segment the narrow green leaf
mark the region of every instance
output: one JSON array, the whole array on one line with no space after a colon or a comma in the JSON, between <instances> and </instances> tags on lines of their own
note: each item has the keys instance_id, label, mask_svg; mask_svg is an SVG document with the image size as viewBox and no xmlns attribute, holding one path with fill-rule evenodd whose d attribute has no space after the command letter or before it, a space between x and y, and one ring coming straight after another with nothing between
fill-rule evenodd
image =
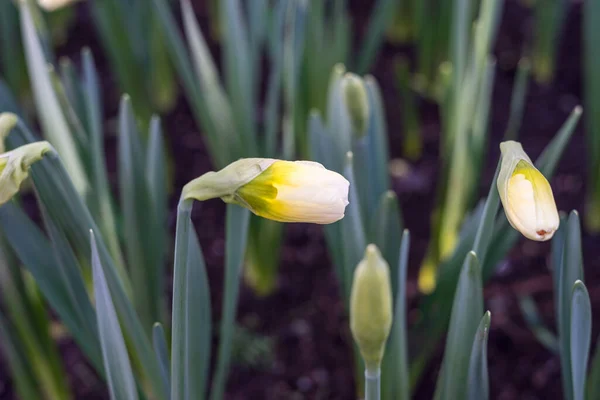
<instances>
[{"instance_id":1,"label":"narrow green leaf","mask_svg":"<svg viewBox=\"0 0 600 400\"><path fill-rule=\"evenodd\" d=\"M450 400L466 398L467 393L469 357L479 321L479 316L483 314L483 297L481 272L478 260L474 252L469 252L464 261L452 307L452 311L442 367L436 388L436 398Z\"/></svg>"},{"instance_id":2,"label":"narrow green leaf","mask_svg":"<svg viewBox=\"0 0 600 400\"><path fill-rule=\"evenodd\" d=\"M55 93L53 89L47 67L47 63L33 21L28 2L19 2L22 34L23 36L28 69L37 110L44 133L65 161L69 174L78 193L82 194L86 192L88 183L85 172L69 129Z\"/></svg>"},{"instance_id":3,"label":"narrow green leaf","mask_svg":"<svg viewBox=\"0 0 600 400\"><path fill-rule=\"evenodd\" d=\"M17 394L21 400L38 400L42 394L37 390L38 386L33 374L30 363L20 346L18 340L10 329L8 321L4 315L0 311L0 336L2 337L1 346L4 356L11 370L12 377L15 385Z\"/></svg>"},{"instance_id":4,"label":"narrow green leaf","mask_svg":"<svg viewBox=\"0 0 600 400\"><path fill-rule=\"evenodd\" d=\"M211 391L211 399L218 400L223 398L231 357L231 350L238 298L241 273L246 247L250 214L248 210L235 205L227 205L226 222L226 238L224 295L220 329L218 354L216 370Z\"/></svg>"},{"instance_id":5,"label":"narrow green leaf","mask_svg":"<svg viewBox=\"0 0 600 400\"><path fill-rule=\"evenodd\" d=\"M210 295L203 255L194 229L190 218L193 202L182 199L178 206L174 262L171 352L172 350L171 369L171 399L177 399L188 400L205 398L207 374L210 360L210 348L211 336Z\"/></svg>"},{"instance_id":6,"label":"narrow green leaf","mask_svg":"<svg viewBox=\"0 0 600 400\"><path fill-rule=\"evenodd\" d=\"M530 63L527 58L522 58L519 62L515 79L513 85L510 107L509 118L504 136L504 140L517 140L522 121L522 117L524 112L526 95L528 86L530 69L531 69Z\"/></svg>"},{"instance_id":7,"label":"narrow green leaf","mask_svg":"<svg viewBox=\"0 0 600 400\"><path fill-rule=\"evenodd\" d=\"M353 167L353 154L349 151L346 155L346 163L344 169L344 176L350 182L349 197L349 204L346 209L345 216L339 223L341 231L343 253L343 266L344 274L342 282L342 288L346 305L348 305L354 269L362 258L364 250L367 244L366 232L363 223L355 182Z\"/></svg>"},{"instance_id":8,"label":"narrow green leaf","mask_svg":"<svg viewBox=\"0 0 600 400\"><path fill-rule=\"evenodd\" d=\"M559 214L560 222L559 226L552 239L551 244L551 266L553 285L554 309L556 317L556 329L559 330L560 321L558 321L558 316L560 311L559 295L561 286L560 285L560 279L563 262L562 264L566 233L567 217L564 213L560 212Z\"/></svg>"},{"instance_id":9,"label":"narrow green leaf","mask_svg":"<svg viewBox=\"0 0 600 400\"><path fill-rule=\"evenodd\" d=\"M407 233L402 234L403 226L397 195L392 191L386 191L380 198L379 205L375 214L371 219L370 229L369 242L377 245L390 268L390 275L393 277L397 275L400 267L398 259L398 243L402 243L403 238ZM395 299L399 292L398 284L401 280L392 279L392 292Z\"/></svg>"},{"instance_id":10,"label":"narrow green leaf","mask_svg":"<svg viewBox=\"0 0 600 400\"><path fill-rule=\"evenodd\" d=\"M366 76L365 81L368 95L370 112L368 129L369 157L369 162L367 167L370 185L369 186L369 197L366 201L368 205L369 215L373 214L381 195L390 189L389 166L388 132L384 112L385 109L379 87L375 79L371 76Z\"/></svg>"},{"instance_id":11,"label":"narrow green leaf","mask_svg":"<svg viewBox=\"0 0 600 400\"><path fill-rule=\"evenodd\" d=\"M76 265L72 263L74 257L68 248L60 243L51 244L39 229L22 210L12 203L6 203L0 209L0 225L7 240L23 264L33 276L44 296L52 308L58 315L92 363L96 368L101 367L101 359L98 339L95 335L95 315L83 282ZM53 226L48 224L49 231L53 232Z\"/></svg>"},{"instance_id":12,"label":"narrow green leaf","mask_svg":"<svg viewBox=\"0 0 600 400\"><path fill-rule=\"evenodd\" d=\"M148 215L148 210L153 209L152 201L149 197L146 182L146 157L128 95L124 96L121 101L119 115L119 139L118 143L120 199L123 216L123 226L125 242L125 252L133 285L133 301L142 322L149 330L153 323L160 320L160 303L162 291L159 278L162 272L162 260L155 259L153 249L156 244L150 242L153 227L154 214Z\"/></svg>"},{"instance_id":13,"label":"narrow green leaf","mask_svg":"<svg viewBox=\"0 0 600 400\"><path fill-rule=\"evenodd\" d=\"M189 0L181 0L181 7L185 32L189 44L192 60L194 64L197 80L204 97L202 106L205 110L205 118L210 120L211 129L206 133L212 136L210 140L215 142L220 147L219 151L224 153L230 162L243 156L245 150L248 151L252 148L247 146L256 144L244 141L245 137L240 134L241 130L236 125L237 115L232 111L232 106L219 78L218 70L211 55L201 30L194 16L193 9Z\"/></svg>"},{"instance_id":14,"label":"narrow green leaf","mask_svg":"<svg viewBox=\"0 0 600 400\"><path fill-rule=\"evenodd\" d=\"M491 314L488 310L482 318L474 338L469 364L468 383L468 394L467 399L472 400L487 400L489 397L489 386L487 352L487 344L491 320Z\"/></svg>"},{"instance_id":15,"label":"narrow green leaf","mask_svg":"<svg viewBox=\"0 0 600 400\"><path fill-rule=\"evenodd\" d=\"M82 82L81 87L82 91L83 109L81 120L85 122L90 144L88 151L91 160L90 181L93 190L87 199L94 217L99 224L104 239L115 262L123 268L124 262L118 240L115 216L112 203L112 197L108 180L105 156L103 125L103 114L102 99L98 75L92 53L88 48L84 48L81 53L82 69Z\"/></svg>"},{"instance_id":16,"label":"narrow green leaf","mask_svg":"<svg viewBox=\"0 0 600 400\"><path fill-rule=\"evenodd\" d=\"M497 188L496 183L500 169L501 161L499 160L494 176L492 180L484 206L482 218L481 218L473 246L473 251L480 256L484 260L489 247L492 242L493 231L496 215L497 215L500 202L499 194Z\"/></svg>"},{"instance_id":17,"label":"narrow green leaf","mask_svg":"<svg viewBox=\"0 0 600 400\"><path fill-rule=\"evenodd\" d=\"M395 15L399 2L392 0L378 0L374 5L369 20L366 36L361 44L359 56L357 64L357 70L360 74L364 74L369 70L382 43L384 38L384 34Z\"/></svg>"},{"instance_id":18,"label":"narrow green leaf","mask_svg":"<svg viewBox=\"0 0 600 400\"><path fill-rule=\"evenodd\" d=\"M553 175L564 150L569 142L583 111L582 106L576 106L574 108L565 122L548 145L544 149L542 153L535 162L535 164L542 174L548 178Z\"/></svg>"},{"instance_id":19,"label":"narrow green leaf","mask_svg":"<svg viewBox=\"0 0 600 400\"><path fill-rule=\"evenodd\" d=\"M592 400L597 399L600 394L600 346L596 345L596 349L593 357L591 363L589 375L588 375L586 384L587 388L587 395L586 400Z\"/></svg>"},{"instance_id":20,"label":"narrow green leaf","mask_svg":"<svg viewBox=\"0 0 600 400\"><path fill-rule=\"evenodd\" d=\"M153 345L156 356L158 360L162 378L163 380L163 386L167 389L167 393L170 393L170 367L169 353L165 336L164 330L161 324L157 322L153 327Z\"/></svg>"},{"instance_id":21,"label":"narrow green leaf","mask_svg":"<svg viewBox=\"0 0 600 400\"><path fill-rule=\"evenodd\" d=\"M396 282L397 291L395 299L394 314L393 323L383 360L382 377L382 395L384 399L409 399L410 389L408 362L407 330L406 309L406 278L408 266L408 260L410 245L410 236L409 231L405 229L402 235L399 256L397 273L391 273L392 283Z\"/></svg>"},{"instance_id":22,"label":"narrow green leaf","mask_svg":"<svg viewBox=\"0 0 600 400\"><path fill-rule=\"evenodd\" d=\"M519 296L519 305L525 321L531 331L539 342L552 352L558 355L558 339L555 334L548 329L544 324L540 316L534 301L529 295Z\"/></svg>"},{"instance_id":23,"label":"narrow green leaf","mask_svg":"<svg viewBox=\"0 0 600 400\"><path fill-rule=\"evenodd\" d=\"M561 369L563 380L563 387L565 399L570 400L574 400L573 396L574 390L572 377L571 352L571 312L572 306L571 301L573 286L577 280L583 280L583 269L581 249L581 233L579 219L577 212L572 211L569 216L567 223L564 243L562 265L560 269L558 298L559 306L558 315L559 327L558 325L560 353Z\"/></svg>"},{"instance_id":24,"label":"narrow green leaf","mask_svg":"<svg viewBox=\"0 0 600 400\"><path fill-rule=\"evenodd\" d=\"M592 317L590 298L587 290L582 281L576 281L573 287L571 302L570 337L570 344L573 390L573 400L584 400L585 392L587 367L591 341Z\"/></svg>"},{"instance_id":25,"label":"narrow green leaf","mask_svg":"<svg viewBox=\"0 0 600 400\"><path fill-rule=\"evenodd\" d=\"M120 327L116 312L102 268L93 231L90 231L91 248L92 250L91 261L94 279L94 290L98 328L111 399L116 400L137 400L138 396L124 337Z\"/></svg>"},{"instance_id":26,"label":"narrow green leaf","mask_svg":"<svg viewBox=\"0 0 600 400\"><path fill-rule=\"evenodd\" d=\"M227 90L233 111L237 130L241 135L242 142L246 145L246 156L256 156L256 126L254 118L256 108L253 87L256 75L253 69L247 25L242 12L242 8L239 0L222 0L220 9L221 25L224 34L223 41L223 65Z\"/></svg>"}]
</instances>

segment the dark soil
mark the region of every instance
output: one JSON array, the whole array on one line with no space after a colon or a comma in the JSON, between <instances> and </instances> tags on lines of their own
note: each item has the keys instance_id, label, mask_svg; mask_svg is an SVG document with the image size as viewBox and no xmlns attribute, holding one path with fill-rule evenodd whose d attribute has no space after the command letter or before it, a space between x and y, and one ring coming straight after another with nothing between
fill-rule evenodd
<instances>
[{"instance_id":1,"label":"dark soil","mask_svg":"<svg viewBox=\"0 0 600 400\"><path fill-rule=\"evenodd\" d=\"M349 329L321 230L316 225L287 225L277 291L265 299L256 298L247 287L242 287L238 309L239 321L274 339L273 361L266 368L256 369L233 365L227 387L227 399L355 399ZM489 373L492 399L556 399L562 396L559 358L536 341L523 319L518 304L518 295L533 296L546 324L554 328L552 284L548 268L549 244L522 240L498 267L495 275L485 288L485 307L492 312L492 325L489 337ZM580 43L581 7L578 2L570 8L560 49L554 83L546 87L530 83L520 141L534 160L563 123L574 106L581 103L581 66ZM425 152L419 161L411 164L409 178L395 179L393 183L401 203L405 224L412 236L408 290L410 321L417 305L416 274L428 242L430 213L438 174L439 120L435 106L424 101L420 105ZM482 196L487 193L499 155L498 145L506 128L512 85L521 50L531 31L531 12L516 1L507 0L495 50L497 65L490 128L489 154L480 187ZM177 160L169 230L174 231L176 201L181 187L191 179L211 169L201 135L184 100L180 99L174 111L163 117L166 139ZM213 314L218 322L221 295L224 245L224 206L219 200L195 206L193 216L206 259L213 300ZM583 210L585 179L585 143L581 123L551 182L559 210ZM115 118L119 93L82 4L79 18L60 54L76 57L83 44L91 47L102 75L107 117ZM402 116L393 78L392 59L404 49L385 44L373 71L382 88L388 121L392 158L400 157L402 142ZM85 363L76 347L65 338L60 347L78 399L107 398L106 391ZM594 310L600 309L600 260L594 237L584 234L584 253L586 280ZM421 380L414 398L427 399L432 397L443 348L441 343L435 358ZM1 398L14 398L5 363L0 364ZM364 26L366 7L362 2L353 1L354 27ZM114 135L108 138L108 148L114 148ZM115 155L108 154L112 170ZM198 10L202 10L204 2L198 1Z\"/></svg>"}]
</instances>

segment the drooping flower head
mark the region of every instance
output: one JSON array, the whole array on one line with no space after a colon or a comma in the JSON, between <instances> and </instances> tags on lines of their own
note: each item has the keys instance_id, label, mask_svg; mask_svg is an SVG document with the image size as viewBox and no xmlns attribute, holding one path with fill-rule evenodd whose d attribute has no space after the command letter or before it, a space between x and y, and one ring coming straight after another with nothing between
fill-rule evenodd
<instances>
[{"instance_id":1,"label":"drooping flower head","mask_svg":"<svg viewBox=\"0 0 600 400\"><path fill-rule=\"evenodd\" d=\"M498 192L509 223L527 238L538 241L545 241L550 239L558 228L560 220L550 184L538 169L534 165L523 149L520 143L513 141L507 141L500 144L502 156L501 167L497 182Z\"/></svg>"},{"instance_id":2,"label":"drooping flower head","mask_svg":"<svg viewBox=\"0 0 600 400\"><path fill-rule=\"evenodd\" d=\"M226 202L240 205L247 208L259 216L281 222L305 222L321 224L329 224L343 218L348 201L349 182L341 175L327 169L319 163L308 161L288 161L259 158L240 159L217 172L210 172L188 183L183 191L184 198L192 198L202 200L219 197Z\"/></svg>"}]
</instances>

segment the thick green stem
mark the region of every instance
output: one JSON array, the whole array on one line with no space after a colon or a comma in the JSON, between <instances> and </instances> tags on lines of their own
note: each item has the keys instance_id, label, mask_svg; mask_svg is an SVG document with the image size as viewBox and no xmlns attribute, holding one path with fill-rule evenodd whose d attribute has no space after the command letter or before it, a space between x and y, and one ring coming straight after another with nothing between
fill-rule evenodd
<instances>
[{"instance_id":1,"label":"thick green stem","mask_svg":"<svg viewBox=\"0 0 600 400\"><path fill-rule=\"evenodd\" d=\"M380 400L380 386L381 370L379 366L375 368L365 368L365 400Z\"/></svg>"}]
</instances>

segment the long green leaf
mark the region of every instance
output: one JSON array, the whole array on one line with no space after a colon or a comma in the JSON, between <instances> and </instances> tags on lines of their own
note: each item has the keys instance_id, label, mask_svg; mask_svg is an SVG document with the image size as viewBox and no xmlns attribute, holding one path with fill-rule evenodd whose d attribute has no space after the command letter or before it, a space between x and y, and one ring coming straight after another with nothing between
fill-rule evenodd
<instances>
[{"instance_id":1,"label":"long green leaf","mask_svg":"<svg viewBox=\"0 0 600 400\"><path fill-rule=\"evenodd\" d=\"M573 400L584 400L585 392L587 366L591 341L592 316L590 300L588 292L582 281L576 281L573 287L571 301L570 338L570 345L573 391Z\"/></svg>"},{"instance_id":2,"label":"long green leaf","mask_svg":"<svg viewBox=\"0 0 600 400\"><path fill-rule=\"evenodd\" d=\"M83 71L82 76L82 105L84 110L80 117L86 124L86 128L89 138L90 147L88 151L91 159L90 182L93 190L88 197L88 203L94 216L99 223L103 236L116 263L123 265L124 263L119 244L115 217L107 174L104 143L103 125L102 121L103 115L102 99L100 89L99 78L91 51L85 47L81 54L81 58Z\"/></svg>"},{"instance_id":3,"label":"long green leaf","mask_svg":"<svg viewBox=\"0 0 600 400\"><path fill-rule=\"evenodd\" d=\"M468 385L467 399L472 400L487 400L489 397L489 382L487 362L487 344L491 320L491 314L488 310L482 318L474 338L469 364Z\"/></svg>"},{"instance_id":4,"label":"long green leaf","mask_svg":"<svg viewBox=\"0 0 600 400\"><path fill-rule=\"evenodd\" d=\"M164 382L164 387L167 388L167 392L170 393L170 366L169 355L164 329L160 323L155 323L153 327L153 345L156 356L159 362L162 378Z\"/></svg>"},{"instance_id":5,"label":"long green leaf","mask_svg":"<svg viewBox=\"0 0 600 400\"><path fill-rule=\"evenodd\" d=\"M375 214L371 219L369 242L376 244L390 267L390 276L397 276L400 267L398 257L398 243L403 243L405 232L403 236L403 226L396 194L392 191L388 191L381 196L377 210ZM399 284L400 280L392 279L392 292L395 299L399 292Z\"/></svg>"},{"instance_id":6,"label":"long green leaf","mask_svg":"<svg viewBox=\"0 0 600 400\"><path fill-rule=\"evenodd\" d=\"M116 312L102 268L94 235L90 230L91 250L92 248L91 261L93 274L95 301L99 335L111 399L116 400L137 400L138 396L134 378L123 334L120 327Z\"/></svg>"},{"instance_id":7,"label":"long green leaf","mask_svg":"<svg viewBox=\"0 0 600 400\"><path fill-rule=\"evenodd\" d=\"M408 266L408 258L410 246L410 235L408 230L404 230L401 241L399 256L397 273L391 274L392 282L397 281L397 290L394 308L394 316L393 323L383 360L382 377L382 395L384 399L409 399L410 390L408 364L407 328L406 313L407 308L406 303L406 277Z\"/></svg>"},{"instance_id":8,"label":"long green leaf","mask_svg":"<svg viewBox=\"0 0 600 400\"><path fill-rule=\"evenodd\" d=\"M74 142L52 85L48 72L46 59L35 28L28 2L19 2L22 34L24 41L28 69L40 122L47 138L55 147L64 160L74 185L78 193L82 194L86 192L88 185L86 175Z\"/></svg>"},{"instance_id":9,"label":"long green leaf","mask_svg":"<svg viewBox=\"0 0 600 400\"><path fill-rule=\"evenodd\" d=\"M363 41L360 48L360 52L357 64L357 69L359 73L363 74L367 72L374 61L377 52L383 41L383 36L388 26L393 20L399 1L389 0L378 0L374 6L373 10L369 19L369 23L366 36ZM404 2L409 0L400 0Z\"/></svg>"},{"instance_id":10,"label":"long green leaf","mask_svg":"<svg viewBox=\"0 0 600 400\"><path fill-rule=\"evenodd\" d=\"M68 250L59 243L55 243L54 249L40 230L27 216L22 210L12 203L8 203L0 207L0 225L7 240L23 264L33 276L47 301L60 318L96 368L101 368L101 357L98 339L95 335L95 314L90 302L81 276L71 254L65 253L61 254L59 249ZM51 234L54 226L48 226Z\"/></svg>"},{"instance_id":11,"label":"long green leaf","mask_svg":"<svg viewBox=\"0 0 600 400\"><path fill-rule=\"evenodd\" d=\"M563 380L563 387L565 399L573 399L574 388L572 378L571 349L571 315L573 286L577 280L583 280L583 269L581 249L581 233L579 219L577 212L572 211L569 216L567 223L563 253L562 266L560 267L558 300L559 304L558 316L559 326L558 325L560 353L561 369Z\"/></svg>"},{"instance_id":12,"label":"long green leaf","mask_svg":"<svg viewBox=\"0 0 600 400\"><path fill-rule=\"evenodd\" d=\"M363 252L367 244L366 232L361 214L360 206L358 200L358 194L356 190L353 166L353 154L349 151L346 156L346 164L344 168L344 176L350 182L349 197L349 204L346 209L345 217L339 223L341 231L343 253L343 266L344 274L342 282L342 287L346 306L348 304L354 270L357 265L362 258Z\"/></svg>"},{"instance_id":13,"label":"long green leaf","mask_svg":"<svg viewBox=\"0 0 600 400\"><path fill-rule=\"evenodd\" d=\"M191 223L190 215L193 203L191 200L186 201L182 199L178 207L174 262L171 352L172 350L171 369L171 399L189 400L206 398L206 382L210 356L211 329L210 324L210 296L203 255L194 229Z\"/></svg>"},{"instance_id":14,"label":"long green leaf","mask_svg":"<svg viewBox=\"0 0 600 400\"><path fill-rule=\"evenodd\" d=\"M211 55L201 30L194 16L193 9L189 0L181 0L181 7L186 37L189 44L192 60L194 64L197 79L204 97L203 106L206 110L206 125L210 124L210 131L206 132L219 147L219 152L226 154L227 160L232 161L242 156L245 150L250 150L246 146L250 145L249 141L240 143L240 139L244 139L244 136L239 136L240 130L236 126L235 118L238 116L233 112L231 104L219 78L218 70ZM254 140L251 145L255 147Z\"/></svg>"},{"instance_id":15,"label":"long green leaf","mask_svg":"<svg viewBox=\"0 0 600 400\"><path fill-rule=\"evenodd\" d=\"M160 317L160 304L162 289L159 278L161 274L162 260L158 260L153 257L154 244L149 241L152 230L158 228L151 223L156 215L147 212L153 208L149 198L146 183L146 161L145 150L142 144L128 96L124 96L120 104L119 119L119 176L121 207L123 211L123 223L126 255L133 286L133 301L141 320L148 330Z\"/></svg>"},{"instance_id":16,"label":"long green leaf","mask_svg":"<svg viewBox=\"0 0 600 400\"><path fill-rule=\"evenodd\" d=\"M384 107L380 89L375 79L371 76L367 76L365 80L368 96L370 112L368 131L369 155L369 162L367 167L370 185L368 193L369 197L366 201L368 205L369 215L372 215L381 195L390 189L389 166L388 132L384 112Z\"/></svg>"},{"instance_id":17,"label":"long green leaf","mask_svg":"<svg viewBox=\"0 0 600 400\"><path fill-rule=\"evenodd\" d=\"M223 65L225 76L225 82L233 111L237 129L241 134L241 140L246 146L247 156L256 156L256 125L254 121L255 109L255 96L253 92L254 81L256 75L253 69L247 25L242 12L242 8L239 0L221 0L220 7L221 26L224 34L223 41L224 50L223 55Z\"/></svg>"},{"instance_id":18,"label":"long green leaf","mask_svg":"<svg viewBox=\"0 0 600 400\"><path fill-rule=\"evenodd\" d=\"M223 397L231 356L231 349L235 320L241 273L247 241L249 220L250 215L248 210L235 205L228 205L226 216L226 242L225 265L224 296L220 328L220 337L216 370L211 391L211 399L219 400Z\"/></svg>"},{"instance_id":19,"label":"long green leaf","mask_svg":"<svg viewBox=\"0 0 600 400\"><path fill-rule=\"evenodd\" d=\"M453 303L448 336L446 342L444 358L436 389L436 398L450 400L466 398L467 392L469 361L469 357L479 322L479 316L483 314L483 296L481 270L475 252L470 252L466 257L462 269Z\"/></svg>"}]
</instances>

